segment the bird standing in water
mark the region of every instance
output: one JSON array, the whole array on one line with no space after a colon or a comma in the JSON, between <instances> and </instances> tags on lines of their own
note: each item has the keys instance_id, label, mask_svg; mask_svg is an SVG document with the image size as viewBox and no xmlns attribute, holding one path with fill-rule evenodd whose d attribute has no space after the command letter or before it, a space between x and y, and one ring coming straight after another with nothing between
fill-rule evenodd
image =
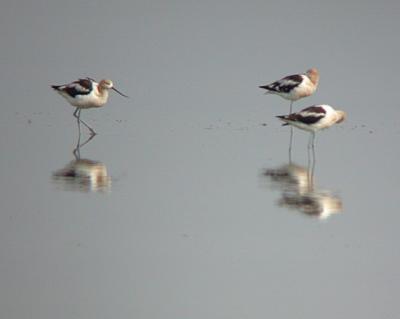
<instances>
[{"instance_id":1,"label":"bird standing in water","mask_svg":"<svg viewBox=\"0 0 400 319\"><path fill-rule=\"evenodd\" d=\"M267 94L275 94L280 96L286 99L291 101L290 106L289 114L292 113L292 106L293 102L305 97L309 96L313 94L317 88L319 81L319 71L315 68L311 68L304 74L298 74L287 76L279 80L263 86L260 86L260 88L265 89Z\"/></svg>"},{"instance_id":2,"label":"bird standing in water","mask_svg":"<svg viewBox=\"0 0 400 319\"><path fill-rule=\"evenodd\" d=\"M86 123L80 119L80 114L82 109L97 108L104 106L107 102L109 94L108 90L112 89L124 97L128 97L115 88L112 81L107 79L103 79L98 83L94 80L90 78L85 78L63 85L52 85L51 87L67 100L72 106L77 107L73 114L76 119L77 117L78 124L81 123L85 125L90 131L92 136L97 133Z\"/></svg>"},{"instance_id":3,"label":"bird standing in water","mask_svg":"<svg viewBox=\"0 0 400 319\"><path fill-rule=\"evenodd\" d=\"M317 131L328 128L337 123L340 123L345 120L347 116L344 111L336 110L332 107L328 105L314 105L304 109L297 113L292 113L288 115L282 115L276 117L285 122L283 125L291 125L300 129L305 130L311 132L311 138L309 144L309 148L311 145L314 149L315 135Z\"/></svg>"}]
</instances>

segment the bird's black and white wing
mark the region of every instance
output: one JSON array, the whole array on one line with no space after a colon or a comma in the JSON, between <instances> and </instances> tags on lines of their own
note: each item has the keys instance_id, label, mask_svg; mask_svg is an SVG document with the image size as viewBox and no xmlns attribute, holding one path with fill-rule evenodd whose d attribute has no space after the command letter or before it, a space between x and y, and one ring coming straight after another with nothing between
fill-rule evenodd
<instances>
[{"instance_id":1,"label":"bird's black and white wing","mask_svg":"<svg viewBox=\"0 0 400 319\"><path fill-rule=\"evenodd\" d=\"M326 115L326 111L324 107L320 106L310 106L297 113L293 113L288 115L277 116L277 117L285 122L289 123L292 122L302 123L308 125L314 124L318 122L323 119Z\"/></svg>"},{"instance_id":2,"label":"bird's black and white wing","mask_svg":"<svg viewBox=\"0 0 400 319\"><path fill-rule=\"evenodd\" d=\"M259 87L266 90L269 92L280 93L288 93L295 89L297 87L304 81L303 75L297 74L295 75L291 75L286 77L267 85L261 86Z\"/></svg>"},{"instance_id":3,"label":"bird's black and white wing","mask_svg":"<svg viewBox=\"0 0 400 319\"><path fill-rule=\"evenodd\" d=\"M87 78L85 79L80 79L78 80L65 85L62 85L58 86L54 85L52 86L55 90L64 92L70 96L72 97L76 97L78 95L86 95L90 94L93 89L93 82L91 79Z\"/></svg>"}]
</instances>

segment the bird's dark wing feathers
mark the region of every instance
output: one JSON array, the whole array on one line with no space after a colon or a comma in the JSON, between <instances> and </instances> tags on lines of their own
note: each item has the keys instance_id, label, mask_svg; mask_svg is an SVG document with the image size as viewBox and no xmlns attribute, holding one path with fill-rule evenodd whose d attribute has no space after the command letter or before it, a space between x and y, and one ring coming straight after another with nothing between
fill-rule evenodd
<instances>
[{"instance_id":1,"label":"bird's dark wing feathers","mask_svg":"<svg viewBox=\"0 0 400 319\"><path fill-rule=\"evenodd\" d=\"M324 116L325 115L321 115L315 116L316 115L308 116L303 116L299 114L295 114L297 115L294 120L294 121L299 122L306 124L312 124L316 123L321 120Z\"/></svg>"},{"instance_id":2,"label":"bird's dark wing feathers","mask_svg":"<svg viewBox=\"0 0 400 319\"><path fill-rule=\"evenodd\" d=\"M312 124L316 123L325 117L326 111L323 107L317 106L312 106L304 109L298 113L294 113L287 115L279 116L277 117L285 121L298 122L300 122L306 124Z\"/></svg>"},{"instance_id":3,"label":"bird's dark wing feathers","mask_svg":"<svg viewBox=\"0 0 400 319\"><path fill-rule=\"evenodd\" d=\"M90 94L91 90L92 92L93 85L92 81L89 79L80 79L74 82L73 82L69 85L67 85L64 89L70 96L74 97L78 95L85 95Z\"/></svg>"},{"instance_id":4,"label":"bird's dark wing feathers","mask_svg":"<svg viewBox=\"0 0 400 319\"><path fill-rule=\"evenodd\" d=\"M289 92L298 86L303 80L302 76L298 74L294 75L291 75L270 84L264 86L260 86L260 87L269 91L276 92L288 93Z\"/></svg>"},{"instance_id":5,"label":"bird's dark wing feathers","mask_svg":"<svg viewBox=\"0 0 400 319\"><path fill-rule=\"evenodd\" d=\"M319 106L314 106L316 105L305 108L298 113L299 114L301 114L305 116L308 114L317 114L324 115L326 114L326 110L323 107Z\"/></svg>"}]
</instances>

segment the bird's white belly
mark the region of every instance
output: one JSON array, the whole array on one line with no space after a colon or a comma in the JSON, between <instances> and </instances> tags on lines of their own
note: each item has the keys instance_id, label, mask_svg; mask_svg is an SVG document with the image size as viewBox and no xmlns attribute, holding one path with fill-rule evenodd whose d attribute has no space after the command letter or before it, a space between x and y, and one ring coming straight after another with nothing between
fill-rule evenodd
<instances>
[{"instance_id":1,"label":"bird's white belly","mask_svg":"<svg viewBox=\"0 0 400 319\"><path fill-rule=\"evenodd\" d=\"M100 107L105 104L97 98L96 98L91 94L89 95L78 95L74 97L66 96L66 97L70 104L76 107L81 108L93 108Z\"/></svg>"}]
</instances>

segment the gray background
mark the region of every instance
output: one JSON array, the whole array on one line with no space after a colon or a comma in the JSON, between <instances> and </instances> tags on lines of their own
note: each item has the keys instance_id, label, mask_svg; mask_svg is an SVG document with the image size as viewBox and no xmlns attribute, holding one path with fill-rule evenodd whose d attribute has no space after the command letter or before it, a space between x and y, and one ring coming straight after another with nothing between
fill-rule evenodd
<instances>
[{"instance_id":1,"label":"gray background","mask_svg":"<svg viewBox=\"0 0 400 319\"><path fill-rule=\"evenodd\" d=\"M398 168L400 125L398 100L400 7L399 1L160 1L83 1L5 0L0 4L0 94L1 98L0 139L0 317L10 319L33 318L347 318L399 318L399 172ZM262 171L288 164L288 132L273 116L287 113L289 102L275 96L265 96L258 86L292 73L303 72L312 65L321 71L320 87L314 95L295 103L294 110L322 102L347 111L349 120L317 136L315 186L341 199L343 210L324 221L278 205L282 190L271 185L270 179L262 176ZM52 173L70 163L78 135L72 107L50 89L49 84L62 84L83 76L112 79L118 89L131 96L129 100L112 93L106 108L81 112L84 119L100 133L81 150L82 157L104 163L113 182L105 192L81 191L53 180ZM300 166L307 166L307 133L295 131L292 159Z\"/></svg>"}]
</instances>

